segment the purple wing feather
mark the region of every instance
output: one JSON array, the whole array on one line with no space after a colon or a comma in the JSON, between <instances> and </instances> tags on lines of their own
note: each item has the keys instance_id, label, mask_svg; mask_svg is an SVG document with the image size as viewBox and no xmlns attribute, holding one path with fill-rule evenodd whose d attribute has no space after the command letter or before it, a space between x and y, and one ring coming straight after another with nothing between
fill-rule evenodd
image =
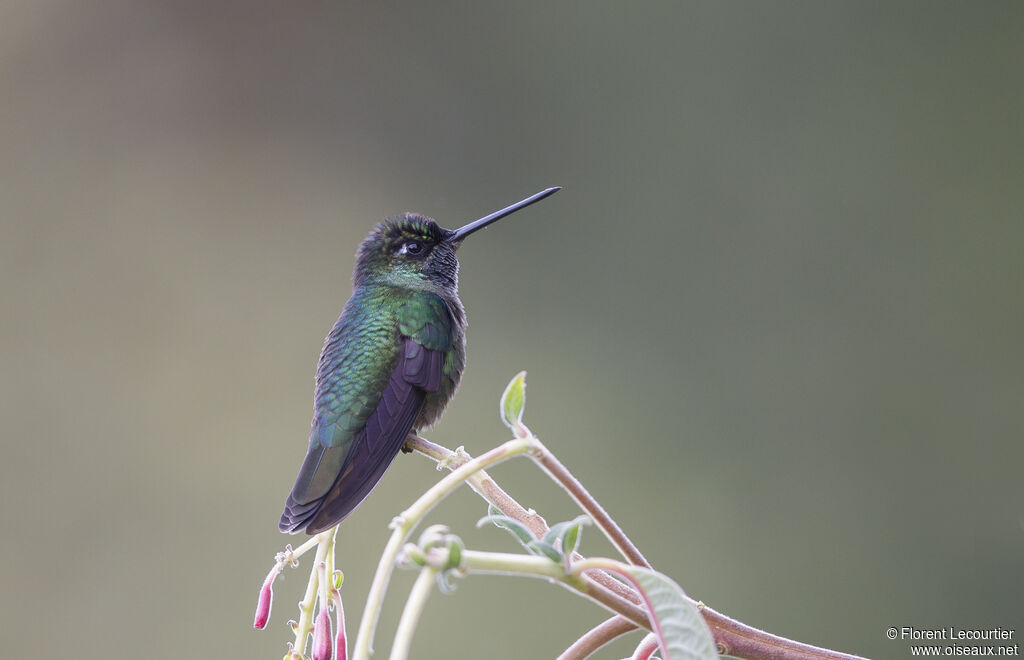
<instances>
[{"instance_id":1,"label":"purple wing feather","mask_svg":"<svg viewBox=\"0 0 1024 660\"><path fill-rule=\"evenodd\" d=\"M346 517L372 490L398 453L422 408L426 393L437 391L440 387L445 355L443 351L429 350L407 336L403 341L402 353L376 408L347 451L336 478L324 495L307 502L296 501L294 494L289 497L279 524L282 531L297 532L304 528L307 533L316 534L332 527ZM311 448L306 460L314 471L330 448L316 446Z\"/></svg>"}]
</instances>

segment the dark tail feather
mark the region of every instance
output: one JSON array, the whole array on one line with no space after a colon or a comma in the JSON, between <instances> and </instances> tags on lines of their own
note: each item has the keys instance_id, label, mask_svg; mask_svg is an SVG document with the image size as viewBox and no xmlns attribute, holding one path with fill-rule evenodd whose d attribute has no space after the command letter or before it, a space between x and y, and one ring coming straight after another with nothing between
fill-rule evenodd
<instances>
[{"instance_id":1,"label":"dark tail feather","mask_svg":"<svg viewBox=\"0 0 1024 660\"><path fill-rule=\"evenodd\" d=\"M318 511L323 502L323 498L304 504L298 502L289 496L279 522L279 528L282 532L294 534L303 530Z\"/></svg>"}]
</instances>

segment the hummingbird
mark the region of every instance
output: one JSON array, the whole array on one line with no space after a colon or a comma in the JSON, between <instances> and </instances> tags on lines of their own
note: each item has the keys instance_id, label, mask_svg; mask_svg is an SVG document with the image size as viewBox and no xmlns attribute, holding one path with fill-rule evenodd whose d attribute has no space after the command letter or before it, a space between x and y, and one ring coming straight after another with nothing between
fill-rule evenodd
<instances>
[{"instance_id":1,"label":"hummingbird","mask_svg":"<svg viewBox=\"0 0 1024 660\"><path fill-rule=\"evenodd\" d=\"M467 236L562 189L554 186L454 230L445 229L430 217L409 213L380 222L361 243L356 254L352 294L323 345L316 373L313 416L307 452L279 522L281 532L316 534L334 527L352 512L374 488L404 444L406 437L435 423L455 393L465 367L466 314L457 290L459 265L455 252Z\"/></svg>"}]
</instances>

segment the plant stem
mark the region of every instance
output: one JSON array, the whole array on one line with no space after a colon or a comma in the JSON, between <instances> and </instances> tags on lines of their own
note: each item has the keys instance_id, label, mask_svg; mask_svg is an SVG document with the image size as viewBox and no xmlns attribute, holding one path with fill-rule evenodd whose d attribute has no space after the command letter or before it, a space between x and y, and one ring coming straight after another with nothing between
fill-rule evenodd
<instances>
[{"instance_id":1,"label":"plant stem","mask_svg":"<svg viewBox=\"0 0 1024 660\"><path fill-rule=\"evenodd\" d=\"M777 636L755 628L733 619L706 606L701 606L700 611L708 625L716 642L720 654L750 660L865 660L863 657L823 648Z\"/></svg>"},{"instance_id":2,"label":"plant stem","mask_svg":"<svg viewBox=\"0 0 1024 660\"><path fill-rule=\"evenodd\" d=\"M651 614L650 619L653 628L652 632L656 634L660 647L666 648L664 634L658 617L654 615L654 608L648 597L635 577L629 570L628 566L618 561L602 558L588 558L574 564L571 569L579 575L588 570L595 570L613 571L630 581L641 596L646 610ZM696 607L696 603L687 598Z\"/></svg>"},{"instance_id":3,"label":"plant stem","mask_svg":"<svg viewBox=\"0 0 1024 660\"><path fill-rule=\"evenodd\" d=\"M658 638L652 633L644 637L636 648L633 655L630 660L648 660L658 648Z\"/></svg>"},{"instance_id":4,"label":"plant stem","mask_svg":"<svg viewBox=\"0 0 1024 660\"><path fill-rule=\"evenodd\" d=\"M405 660L408 655L414 633L419 619L434 585L438 569L428 565L422 568L411 590L400 620L395 636L389 660Z\"/></svg>"},{"instance_id":5,"label":"plant stem","mask_svg":"<svg viewBox=\"0 0 1024 660\"><path fill-rule=\"evenodd\" d=\"M367 660L372 652L372 639L386 590L398 555L408 536L421 519L442 499L458 486L480 470L531 450L535 442L532 438L511 440L488 452L459 466L429 489L407 509L390 523L393 531L379 562L370 590L359 627L353 656L354 660Z\"/></svg>"},{"instance_id":6,"label":"plant stem","mask_svg":"<svg viewBox=\"0 0 1024 660\"><path fill-rule=\"evenodd\" d=\"M485 470L480 470L466 479L467 485L485 500L499 508L502 512L526 525L537 538L541 538L548 532L548 527L544 519L534 511L525 508L498 485ZM419 436L409 436L406 441L406 447L424 455L438 463L438 469L446 468L453 471L473 458L463 450L453 451Z\"/></svg>"},{"instance_id":7,"label":"plant stem","mask_svg":"<svg viewBox=\"0 0 1024 660\"><path fill-rule=\"evenodd\" d=\"M544 556L524 554L463 550L460 568L468 571L497 574L516 574L562 581L572 580L571 586L579 590L584 588L581 580L567 574L563 565Z\"/></svg>"},{"instance_id":8,"label":"plant stem","mask_svg":"<svg viewBox=\"0 0 1024 660\"><path fill-rule=\"evenodd\" d=\"M304 597L299 604L300 616L295 631L294 652L303 655L305 651L306 641L312 627L314 606L318 593L318 568L322 562L325 562L329 551L333 551L334 542L337 526L321 533L310 539L318 546ZM311 547L310 540L299 547L305 552Z\"/></svg>"},{"instance_id":9,"label":"plant stem","mask_svg":"<svg viewBox=\"0 0 1024 660\"><path fill-rule=\"evenodd\" d=\"M620 615L615 615L592 629L578 639L559 656L556 660L584 660L603 646L618 637L637 629L637 625Z\"/></svg>"},{"instance_id":10,"label":"plant stem","mask_svg":"<svg viewBox=\"0 0 1024 660\"><path fill-rule=\"evenodd\" d=\"M725 616L686 596L687 600L695 605L704 618L717 645L719 654L751 660L864 660L857 656L815 646L779 637L751 627ZM587 558L572 565L572 570L578 574L591 570L613 571L634 581L623 564L614 560L602 558ZM656 634L661 638L661 630L655 629Z\"/></svg>"},{"instance_id":11,"label":"plant stem","mask_svg":"<svg viewBox=\"0 0 1024 660\"><path fill-rule=\"evenodd\" d=\"M295 561L318 543L318 536L313 536L308 539L297 548L290 550L290 546L286 546L286 550L280 553L276 556L276 560L280 563L282 563L282 567Z\"/></svg>"},{"instance_id":12,"label":"plant stem","mask_svg":"<svg viewBox=\"0 0 1024 660\"><path fill-rule=\"evenodd\" d=\"M586 588L585 594L610 611L623 616L639 627L650 629L651 625L646 611L634 601L618 595L597 581L598 576L621 585L624 584L606 574L598 572L594 575L585 575L581 576ZM630 589L630 594L639 601L639 596Z\"/></svg>"},{"instance_id":13,"label":"plant stem","mask_svg":"<svg viewBox=\"0 0 1024 660\"><path fill-rule=\"evenodd\" d=\"M697 603L698 608L710 628L720 653L747 660L864 660L859 656L851 655L798 642L754 628L720 613L701 603ZM527 526L540 539L547 531L547 526L536 512L524 508L485 473L478 473L469 483L482 498L498 507L502 512ZM592 575L586 577L601 586L611 597L609 601L625 601L634 608L627 618L633 622L639 613L642 628L651 629L644 610L636 605L640 603L638 594L619 581L600 571L595 571ZM446 448L416 436L410 436L406 442L407 446L438 462L440 466L461 465L473 459L466 454L460 455ZM622 534L614 543L629 561L639 560L638 565L649 567L641 552L628 551L633 545L612 520L612 526L601 528L608 536ZM585 511L592 515L591 506L607 515L580 483L578 488L567 489ZM562 485L561 477L569 476L565 483L577 482L556 459L540 464ZM622 609L603 603L620 614L624 613ZM544 447L542 453L554 458ZM592 595L596 597L600 591L596 589ZM574 560L583 558L574 554ZM401 546L400 540L394 554Z\"/></svg>"},{"instance_id":14,"label":"plant stem","mask_svg":"<svg viewBox=\"0 0 1024 660\"><path fill-rule=\"evenodd\" d=\"M548 579L564 586L623 616L639 626L648 626L648 620L646 612L632 603L613 594L597 585L573 565L567 571L564 563L551 561L548 557L513 553L485 552L462 549L460 570L488 573L511 574ZM446 551L438 549L427 554L427 563L436 567L443 566L448 556ZM602 560L613 565L624 565L614 560Z\"/></svg>"},{"instance_id":15,"label":"plant stem","mask_svg":"<svg viewBox=\"0 0 1024 660\"><path fill-rule=\"evenodd\" d=\"M397 517L393 523L394 527L377 567L357 633L357 638L352 658L366 660L372 652L372 637L395 561L411 529L404 529L394 524L398 521Z\"/></svg>"},{"instance_id":16,"label":"plant stem","mask_svg":"<svg viewBox=\"0 0 1024 660\"><path fill-rule=\"evenodd\" d=\"M468 478L466 483L486 501L498 507L502 512L527 526L536 538L542 538L550 530L545 520L533 510L525 508L498 485L485 471L481 470ZM639 606L640 598L630 587L607 574L597 572L584 578L592 582L592 596L614 611L622 613L642 627L648 627L646 612ZM406 441L406 446L424 455L438 463L439 469L443 467L453 470L469 461L473 458L461 449L455 452L419 436L410 436ZM577 561L584 558L578 553L573 553L572 561Z\"/></svg>"},{"instance_id":17,"label":"plant stem","mask_svg":"<svg viewBox=\"0 0 1024 660\"><path fill-rule=\"evenodd\" d=\"M598 502L558 459L537 439L538 449L530 453L533 459L554 481L563 487L572 498L594 521L624 557L632 564L650 568L652 567L639 550Z\"/></svg>"}]
</instances>

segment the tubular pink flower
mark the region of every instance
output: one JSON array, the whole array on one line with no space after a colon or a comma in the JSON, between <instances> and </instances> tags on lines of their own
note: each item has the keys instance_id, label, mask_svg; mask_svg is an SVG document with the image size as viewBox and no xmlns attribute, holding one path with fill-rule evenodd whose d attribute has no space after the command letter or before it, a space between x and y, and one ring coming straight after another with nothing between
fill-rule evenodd
<instances>
[{"instance_id":1,"label":"tubular pink flower","mask_svg":"<svg viewBox=\"0 0 1024 660\"><path fill-rule=\"evenodd\" d=\"M261 630L265 628L270 617L273 594L272 588L273 582L278 573L279 569L276 565L268 575L261 588L254 620L254 629Z\"/></svg>"},{"instance_id":2,"label":"tubular pink flower","mask_svg":"<svg viewBox=\"0 0 1024 660\"><path fill-rule=\"evenodd\" d=\"M321 608L318 613L314 629L312 651L312 660L331 660L332 653L331 624L329 614L326 609Z\"/></svg>"},{"instance_id":3,"label":"tubular pink flower","mask_svg":"<svg viewBox=\"0 0 1024 660\"><path fill-rule=\"evenodd\" d=\"M336 654L336 660L347 660L347 645L344 613L340 594L336 589L334 596L336 611L336 622L337 634L335 642Z\"/></svg>"}]
</instances>

